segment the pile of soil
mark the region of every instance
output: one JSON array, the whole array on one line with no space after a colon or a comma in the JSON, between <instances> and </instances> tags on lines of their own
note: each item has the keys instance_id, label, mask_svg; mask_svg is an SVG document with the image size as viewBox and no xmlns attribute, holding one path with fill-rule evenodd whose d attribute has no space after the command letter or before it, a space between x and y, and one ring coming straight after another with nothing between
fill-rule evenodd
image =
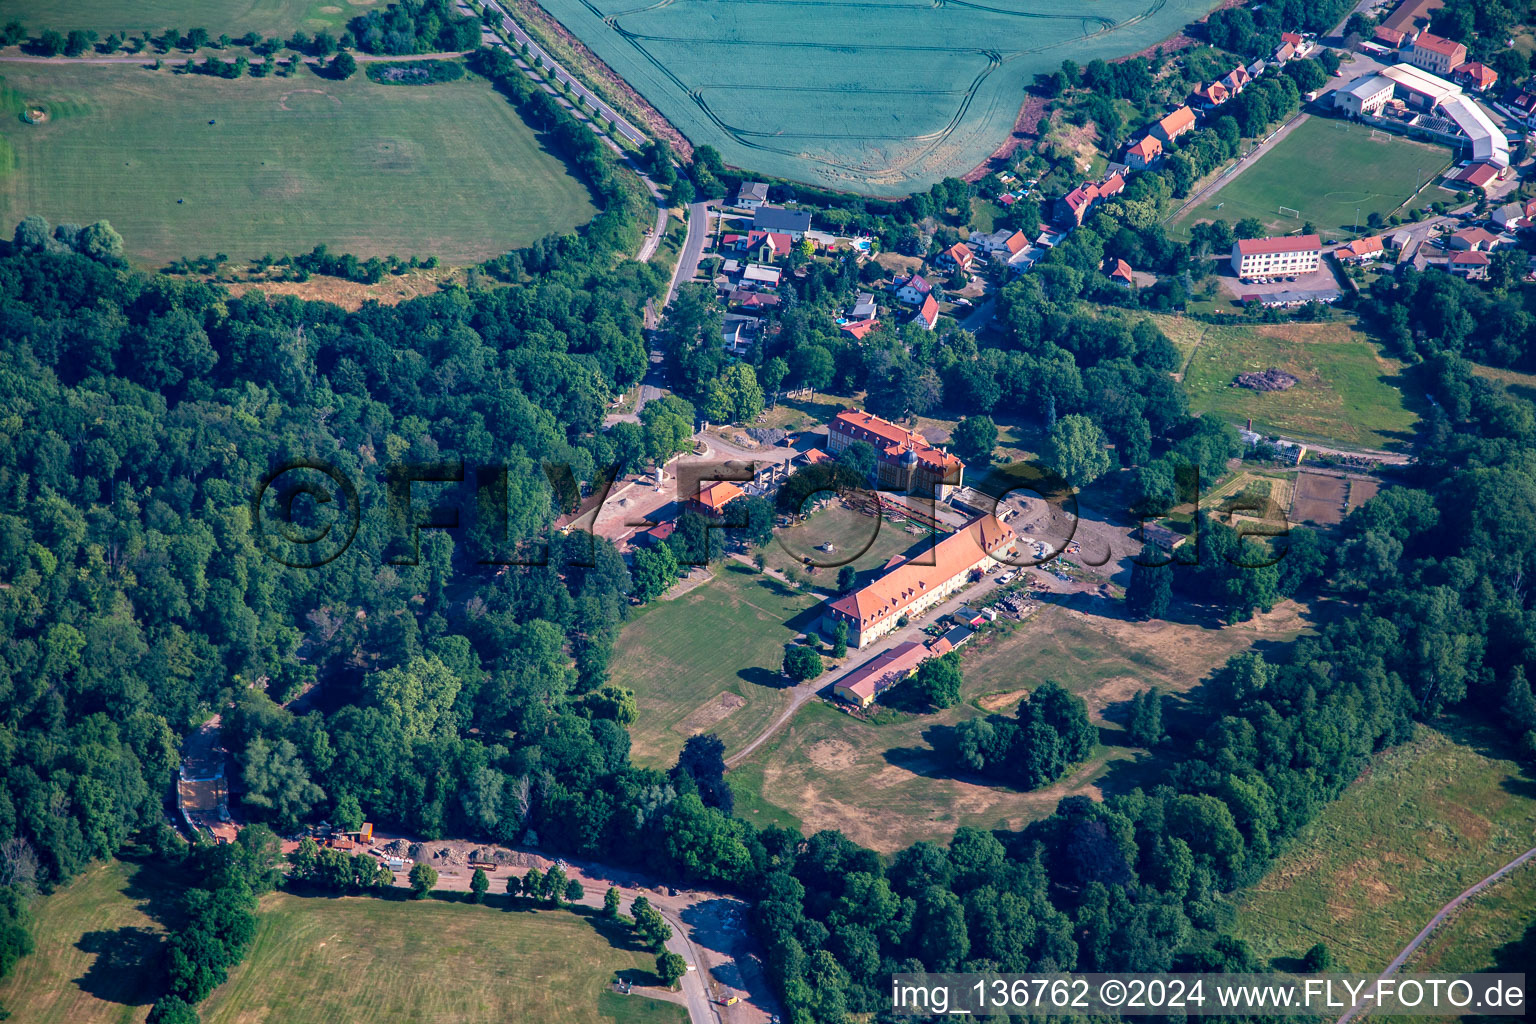
<instances>
[{"instance_id":1,"label":"pile of soil","mask_svg":"<svg viewBox=\"0 0 1536 1024\"><path fill-rule=\"evenodd\" d=\"M383 846L383 852L389 855L394 856L402 857L415 855L415 847L402 839L397 839Z\"/></svg>"},{"instance_id":2,"label":"pile of soil","mask_svg":"<svg viewBox=\"0 0 1536 1024\"><path fill-rule=\"evenodd\" d=\"M1272 368L1261 372L1251 372L1238 375L1231 386L1242 387L1264 392L1286 391L1297 383L1297 377L1277 369Z\"/></svg>"}]
</instances>

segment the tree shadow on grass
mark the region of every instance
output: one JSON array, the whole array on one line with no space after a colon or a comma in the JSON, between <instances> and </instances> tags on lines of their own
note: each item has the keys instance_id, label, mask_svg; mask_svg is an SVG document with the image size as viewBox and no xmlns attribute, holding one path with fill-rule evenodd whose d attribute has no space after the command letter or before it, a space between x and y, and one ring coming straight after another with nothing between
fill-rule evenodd
<instances>
[{"instance_id":1,"label":"tree shadow on grass","mask_svg":"<svg viewBox=\"0 0 1536 1024\"><path fill-rule=\"evenodd\" d=\"M84 992L101 1001L136 1006L151 1005L161 993L163 976L163 937L158 933L146 927L125 926L116 929L87 932L76 942L76 948L95 957L90 966L74 983Z\"/></svg>"},{"instance_id":2,"label":"tree shadow on grass","mask_svg":"<svg viewBox=\"0 0 1536 1024\"><path fill-rule=\"evenodd\" d=\"M771 689L787 689L794 685L792 681L780 672L757 666L753 666L737 671L737 677L749 683Z\"/></svg>"}]
</instances>

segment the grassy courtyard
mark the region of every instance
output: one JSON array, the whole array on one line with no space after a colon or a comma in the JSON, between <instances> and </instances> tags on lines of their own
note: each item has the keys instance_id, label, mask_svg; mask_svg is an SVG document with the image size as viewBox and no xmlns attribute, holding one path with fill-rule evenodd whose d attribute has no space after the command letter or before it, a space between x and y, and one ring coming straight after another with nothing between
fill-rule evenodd
<instances>
[{"instance_id":1,"label":"grassy courtyard","mask_svg":"<svg viewBox=\"0 0 1536 1024\"><path fill-rule=\"evenodd\" d=\"M1182 380L1193 412L1212 413L1241 426L1251 416L1255 430L1345 445L1377 449L1406 448L1417 420L1402 390L1402 364L1381 354L1376 344L1349 324L1205 325L1163 315L1153 318L1174 340L1184 339L1190 356ZM1237 374L1272 368L1284 370L1297 378L1298 383L1287 391L1263 392L1232 386Z\"/></svg>"},{"instance_id":2,"label":"grassy courtyard","mask_svg":"<svg viewBox=\"0 0 1536 1024\"><path fill-rule=\"evenodd\" d=\"M1065 795L1095 795L1153 782L1164 764L1143 750L1117 745L1121 705L1138 691L1156 684L1164 693L1186 693L1235 652L1292 638L1309 624L1301 609L1290 602L1248 623L1217 629L1181 622L1131 623L1085 610L1092 602L1045 606L1025 622L1008 628L990 627L963 649L964 701L950 710L924 716L881 710L867 720L853 718L820 701L808 704L775 736L730 774L738 814L756 823L794 824L807 833L831 827L876 850L890 852L923 838L941 842L959 826L1015 828L1050 813ZM958 722L986 713L1012 713L1028 689L1050 678L1083 697L1105 741L1092 758L1054 786L1034 792L1021 792L954 775L948 748Z\"/></svg>"},{"instance_id":3,"label":"grassy courtyard","mask_svg":"<svg viewBox=\"0 0 1536 1024\"><path fill-rule=\"evenodd\" d=\"M1493 729L1459 726L1453 732L1421 728L1415 740L1376 756L1358 780L1306 827L1263 879L1237 899L1236 931L1263 958L1297 957L1317 941L1326 941L1341 970L1376 972L1383 969L1445 902L1528 848L1536 828L1536 791ZM1472 950L1453 957L1438 944L1496 946L1519 933L1475 939L1476 930L1457 937L1462 916L1423 955L1436 957L1424 971L1477 959ZM1509 878L1491 895L1529 902L1528 879ZM1488 925L1503 935L1506 928Z\"/></svg>"},{"instance_id":4,"label":"grassy courtyard","mask_svg":"<svg viewBox=\"0 0 1536 1024\"><path fill-rule=\"evenodd\" d=\"M620 636L612 662L612 682L635 690L639 715L630 728L634 759L640 764L671 767L688 735L714 731L726 744L728 752L756 735L788 704L787 681L780 674L784 646L817 617L819 600L808 591L794 591L750 566L730 560L714 568L715 579L672 598L655 601L639 611Z\"/></svg>"},{"instance_id":5,"label":"grassy courtyard","mask_svg":"<svg viewBox=\"0 0 1536 1024\"><path fill-rule=\"evenodd\" d=\"M324 29L337 34L351 18L388 5L386 0L70 0L69 4L54 0L7 0L3 13L22 22L33 35L43 30L95 29L103 39L110 33L141 35L147 30L154 36L170 26L184 30L204 26L215 39L221 34L236 36L252 31L268 36L280 35L285 39L298 29L311 33Z\"/></svg>"},{"instance_id":6,"label":"grassy courtyard","mask_svg":"<svg viewBox=\"0 0 1536 1024\"><path fill-rule=\"evenodd\" d=\"M1381 133L1374 135L1367 125L1314 116L1301 124L1262 157L1181 218L1177 225L1184 230L1196 223L1220 218L1232 223L1251 217L1262 221L1267 231L1278 234L1297 232L1306 221L1315 224L1327 239L1350 237L1357 219L1362 232L1371 213L1390 214L1424 182L1434 180L1453 160L1448 148Z\"/></svg>"},{"instance_id":7,"label":"grassy courtyard","mask_svg":"<svg viewBox=\"0 0 1536 1024\"><path fill-rule=\"evenodd\" d=\"M451 263L477 261L583 223L596 213L589 193L538 140L505 99L479 80L409 88L376 85L360 74L343 83L322 79L303 69L291 78L227 80L149 71L136 65L7 65L0 87L1 137L14 152L14 170L0 174L0 231L7 233L26 214L40 214L52 222L110 220L123 236L131 257L153 266L173 258L224 252L237 259L306 251L317 244L359 255L435 255ZM49 112L47 123L29 126L17 114L35 104Z\"/></svg>"}]
</instances>

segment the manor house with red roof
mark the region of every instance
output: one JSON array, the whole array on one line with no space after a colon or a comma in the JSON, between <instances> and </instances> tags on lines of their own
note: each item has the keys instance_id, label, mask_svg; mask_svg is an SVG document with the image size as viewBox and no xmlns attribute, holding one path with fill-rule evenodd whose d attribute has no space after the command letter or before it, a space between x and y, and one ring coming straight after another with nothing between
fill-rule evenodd
<instances>
[{"instance_id":1,"label":"manor house with red roof","mask_svg":"<svg viewBox=\"0 0 1536 1024\"><path fill-rule=\"evenodd\" d=\"M1017 537L1011 528L992 515L983 516L909 560L897 560L881 577L827 605L821 628L829 635L834 635L839 622L847 623L849 647L860 648L892 632L902 620L918 616L961 588L974 570L983 570L1015 548Z\"/></svg>"},{"instance_id":2,"label":"manor house with red roof","mask_svg":"<svg viewBox=\"0 0 1536 1024\"><path fill-rule=\"evenodd\" d=\"M867 412L854 410L839 412L828 426L828 449L834 456L850 444L861 441L871 444L876 452L876 485L883 490L912 492L941 501L963 484L964 463L956 456L935 447L920 433L908 430Z\"/></svg>"}]
</instances>

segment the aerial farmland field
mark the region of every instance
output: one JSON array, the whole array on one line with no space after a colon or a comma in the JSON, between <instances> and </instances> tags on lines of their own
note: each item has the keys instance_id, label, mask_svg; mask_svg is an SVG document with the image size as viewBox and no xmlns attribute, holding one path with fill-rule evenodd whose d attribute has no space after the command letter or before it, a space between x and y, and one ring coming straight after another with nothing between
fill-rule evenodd
<instances>
[{"instance_id":1,"label":"aerial farmland field","mask_svg":"<svg viewBox=\"0 0 1536 1024\"><path fill-rule=\"evenodd\" d=\"M351 18L386 6L385 0L70 0L69 4L54 0L9 0L3 5L6 18L19 20L34 34L46 29L61 31L81 29L95 30L103 37L111 33L138 35L148 31L155 35L172 26L185 30L197 27L206 27L215 39L222 33L237 36L249 31L286 38L296 30L339 32Z\"/></svg>"},{"instance_id":2,"label":"aerial farmland field","mask_svg":"<svg viewBox=\"0 0 1536 1024\"><path fill-rule=\"evenodd\" d=\"M374 84L361 74L340 83L303 70L291 78L221 79L150 71L136 65L16 64L0 78L0 110L10 115L0 138L14 154L14 167L0 175L0 231L7 235L22 217L35 213L55 223L109 220L124 237L130 259L153 263L222 251L237 259L306 251L317 244L357 255L434 255L452 264L482 260L546 235L574 229L596 213L589 191L542 145L509 102L480 79L409 88ZM18 115L24 106L40 106L50 114L46 124L28 125Z\"/></svg>"},{"instance_id":3,"label":"aerial farmland field","mask_svg":"<svg viewBox=\"0 0 1536 1024\"><path fill-rule=\"evenodd\" d=\"M1065 58L1080 62L1129 54L1164 39L1214 6L1209 0L1100 0L1091 6L1073 7L1040 0L1002 0L987 4L953 0L896 0L890 3L841 0L543 0L541 4L695 143L714 145L729 164L810 183L880 196L911 192L947 175L963 174L985 159L1010 132L1034 75L1058 67Z\"/></svg>"}]
</instances>

